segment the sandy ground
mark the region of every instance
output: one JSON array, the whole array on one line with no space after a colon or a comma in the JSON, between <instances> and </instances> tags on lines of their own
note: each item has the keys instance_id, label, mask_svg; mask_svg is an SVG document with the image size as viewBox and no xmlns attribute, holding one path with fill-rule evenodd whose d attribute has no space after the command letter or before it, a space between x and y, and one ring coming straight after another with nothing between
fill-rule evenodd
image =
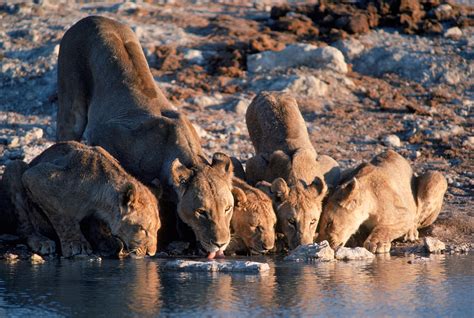
<instances>
[{"instance_id":1,"label":"sandy ground","mask_svg":"<svg viewBox=\"0 0 474 318\"><path fill-rule=\"evenodd\" d=\"M9 160L22 159L29 161L54 142L57 101L56 66L60 40L65 31L78 20L89 15L102 15L119 20L131 26L139 37L156 81L174 105L187 114L196 126L207 154L222 151L246 161L253 153L245 122L245 111L252 98L261 90L287 90L297 98L313 143L318 153L332 156L345 168L355 166L390 147L409 159L417 173L439 169L446 177L449 184L442 213L434 225L423 232L454 244L474 242L474 210L473 205L474 183L473 160L474 136L472 128L474 98L473 83L474 32L472 8L425 7L426 17L418 21L419 29L388 22L402 18L400 13L392 19L380 15L378 25L372 25L370 10L343 13L324 10L319 24L312 21L314 12L295 8L282 12L265 5L221 4L116 4L56 5L44 2L40 5L32 4L0 5L0 175ZM322 48L334 55L315 64L297 60L308 48ZM364 13L368 18L367 26L354 16ZM0 210L8 211L7 201L2 197ZM290 59L284 56L290 46L295 50ZM9 228L5 221L0 230L5 231ZM278 64L263 64L270 59Z\"/></svg>"}]
</instances>

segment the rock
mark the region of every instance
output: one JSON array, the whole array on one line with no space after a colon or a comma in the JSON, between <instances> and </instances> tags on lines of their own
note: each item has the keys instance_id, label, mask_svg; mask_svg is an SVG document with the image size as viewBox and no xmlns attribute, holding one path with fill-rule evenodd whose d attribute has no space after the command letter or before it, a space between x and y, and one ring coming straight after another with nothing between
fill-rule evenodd
<instances>
[{"instance_id":1,"label":"rock","mask_svg":"<svg viewBox=\"0 0 474 318\"><path fill-rule=\"evenodd\" d=\"M295 249L291 251L289 255L284 258L284 260L289 261L308 261L316 259L322 261L330 261L334 259L334 252L327 241L324 241L320 243L316 243L305 245L300 245Z\"/></svg>"},{"instance_id":2,"label":"rock","mask_svg":"<svg viewBox=\"0 0 474 318\"><path fill-rule=\"evenodd\" d=\"M45 262L45 261L40 255L33 253L30 258L32 264L41 264Z\"/></svg>"},{"instance_id":3,"label":"rock","mask_svg":"<svg viewBox=\"0 0 474 318\"><path fill-rule=\"evenodd\" d=\"M9 234L3 234L1 235L0 236L0 241L5 242L13 242L18 241L21 239L18 236Z\"/></svg>"},{"instance_id":4,"label":"rock","mask_svg":"<svg viewBox=\"0 0 474 318\"><path fill-rule=\"evenodd\" d=\"M474 148L474 136L469 136L463 141L462 145L465 147L472 148Z\"/></svg>"},{"instance_id":5,"label":"rock","mask_svg":"<svg viewBox=\"0 0 474 318\"><path fill-rule=\"evenodd\" d=\"M193 126L200 138L207 138L209 135L206 130L205 130L197 124L195 123L193 123Z\"/></svg>"},{"instance_id":6,"label":"rock","mask_svg":"<svg viewBox=\"0 0 474 318\"><path fill-rule=\"evenodd\" d=\"M457 40L457 39L461 38L463 34L460 28L458 27L452 27L448 29L447 29L445 33L444 32L444 37L445 37Z\"/></svg>"},{"instance_id":7,"label":"rock","mask_svg":"<svg viewBox=\"0 0 474 318\"><path fill-rule=\"evenodd\" d=\"M448 19L452 17L454 12L452 6L448 4L442 4L444 5L440 5L434 9L434 13L437 19L441 21L444 20Z\"/></svg>"},{"instance_id":8,"label":"rock","mask_svg":"<svg viewBox=\"0 0 474 318\"><path fill-rule=\"evenodd\" d=\"M346 60L350 60L354 58L359 56L361 52L365 49L364 45L357 39L353 38L350 38L346 40L340 40L331 45L333 46L340 50L343 54Z\"/></svg>"},{"instance_id":9,"label":"rock","mask_svg":"<svg viewBox=\"0 0 474 318\"><path fill-rule=\"evenodd\" d=\"M393 134L392 134L384 137L383 140L382 139L384 145L388 147L392 147L397 148L401 146L401 142L398 136Z\"/></svg>"},{"instance_id":10,"label":"rock","mask_svg":"<svg viewBox=\"0 0 474 318\"><path fill-rule=\"evenodd\" d=\"M245 115L246 112L249 105L250 105L251 101L245 98L240 98L230 105L229 109L237 114L241 115Z\"/></svg>"},{"instance_id":11,"label":"rock","mask_svg":"<svg viewBox=\"0 0 474 318\"><path fill-rule=\"evenodd\" d=\"M371 252L366 249L362 247L349 248L347 247L341 247L336 251L335 255L335 258L339 260L356 260L371 259L375 257Z\"/></svg>"},{"instance_id":12,"label":"rock","mask_svg":"<svg viewBox=\"0 0 474 318\"><path fill-rule=\"evenodd\" d=\"M9 137L8 144L8 148L16 148L20 146L20 138L18 136L14 136L10 138Z\"/></svg>"},{"instance_id":13,"label":"rock","mask_svg":"<svg viewBox=\"0 0 474 318\"><path fill-rule=\"evenodd\" d=\"M222 100L221 98L211 97L203 95L204 96L199 96L195 97L192 99L192 103L202 108L203 108L220 104L221 102L222 104Z\"/></svg>"},{"instance_id":14,"label":"rock","mask_svg":"<svg viewBox=\"0 0 474 318\"><path fill-rule=\"evenodd\" d=\"M430 253L439 253L445 250L446 248L445 244L441 241L435 238L431 237L425 237L424 239L424 243L426 250Z\"/></svg>"},{"instance_id":15,"label":"rock","mask_svg":"<svg viewBox=\"0 0 474 318\"><path fill-rule=\"evenodd\" d=\"M269 265L266 263L255 262L249 261L225 261L221 262L213 261L207 261L205 262L197 261L179 260L176 260L165 263L164 267L165 269L183 271L193 271L216 272L240 272L259 273L264 272L269 270Z\"/></svg>"},{"instance_id":16,"label":"rock","mask_svg":"<svg viewBox=\"0 0 474 318\"><path fill-rule=\"evenodd\" d=\"M317 97L326 96L328 92L328 84L315 77L311 75L303 75L294 77L290 80L288 84L283 90L284 91L290 92L298 96L302 95L306 97Z\"/></svg>"},{"instance_id":17,"label":"rock","mask_svg":"<svg viewBox=\"0 0 474 318\"><path fill-rule=\"evenodd\" d=\"M3 256L4 259L8 262L15 262L19 260L19 256L17 254L9 253L5 253Z\"/></svg>"},{"instance_id":18,"label":"rock","mask_svg":"<svg viewBox=\"0 0 474 318\"><path fill-rule=\"evenodd\" d=\"M178 241L172 241L167 247L167 252L171 255L180 255L184 254L184 251L188 249L190 244L188 243L190 242Z\"/></svg>"},{"instance_id":19,"label":"rock","mask_svg":"<svg viewBox=\"0 0 474 318\"><path fill-rule=\"evenodd\" d=\"M308 44L293 44L280 51L266 51L261 53L249 55L247 57L247 67L249 72L253 73L262 72L266 72L274 70L282 70L294 67L303 66L324 69L329 69L341 73L347 73L348 69L344 59L344 55L337 49L331 46L323 47L318 47Z\"/></svg>"},{"instance_id":20,"label":"rock","mask_svg":"<svg viewBox=\"0 0 474 318\"><path fill-rule=\"evenodd\" d=\"M34 128L27 132L24 138L26 144L40 139L43 137L43 131L42 129L38 127L34 127Z\"/></svg>"},{"instance_id":21,"label":"rock","mask_svg":"<svg viewBox=\"0 0 474 318\"><path fill-rule=\"evenodd\" d=\"M185 60L191 63L193 63L201 65L204 63L204 59L202 51L198 50L190 49L188 49L185 53L183 57L184 59Z\"/></svg>"},{"instance_id":22,"label":"rock","mask_svg":"<svg viewBox=\"0 0 474 318\"><path fill-rule=\"evenodd\" d=\"M409 264L423 264L428 262L432 260L428 257L425 257L417 256L407 262Z\"/></svg>"}]
</instances>

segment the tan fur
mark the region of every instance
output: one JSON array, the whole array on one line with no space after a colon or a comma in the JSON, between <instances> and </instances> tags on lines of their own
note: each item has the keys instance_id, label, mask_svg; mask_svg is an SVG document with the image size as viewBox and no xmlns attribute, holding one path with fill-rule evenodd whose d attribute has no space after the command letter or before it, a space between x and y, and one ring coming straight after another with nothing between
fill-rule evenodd
<instances>
[{"instance_id":1,"label":"tan fur","mask_svg":"<svg viewBox=\"0 0 474 318\"><path fill-rule=\"evenodd\" d=\"M290 249L295 248L299 245L312 243L322 207L322 201L326 193L328 181L323 181L324 177L329 177L331 184L337 183L339 177L337 164L332 158L325 156L319 163L316 152L310 141L306 126L295 99L288 94L275 92L263 92L256 97L249 106L246 115L246 121L250 137L256 151L256 156L247 160L246 174L249 184L255 184L260 181L273 182L272 186L266 182L259 185L272 196L278 221L277 230L282 232L287 238ZM278 186L285 191L272 191Z\"/></svg>"},{"instance_id":2,"label":"tan fur","mask_svg":"<svg viewBox=\"0 0 474 318\"><path fill-rule=\"evenodd\" d=\"M441 208L442 198L446 189L443 185L444 178L439 174L428 175L419 182L418 198L416 198L412 189L413 173L408 161L394 151L390 150L373 158L369 164L363 164L353 171L347 174L346 179L329 198L321 218L319 240L328 240L334 249L344 245L351 236L362 226L371 232L364 244L367 249L376 253L389 253L392 240L403 236L422 224L426 224L424 220L434 221ZM437 188L433 190L430 180L434 182Z\"/></svg>"},{"instance_id":3,"label":"tan fur","mask_svg":"<svg viewBox=\"0 0 474 318\"><path fill-rule=\"evenodd\" d=\"M234 212L231 222L231 228L233 232L231 242L228 248L229 252L249 252L253 254L263 254L274 248L275 238L275 234L276 216L274 212L271 199L263 192L249 185L244 181L235 177L233 178Z\"/></svg>"},{"instance_id":4,"label":"tan fur","mask_svg":"<svg viewBox=\"0 0 474 318\"><path fill-rule=\"evenodd\" d=\"M221 172L215 167L210 165L204 157L199 138L193 126L185 116L176 111L156 86L137 38L129 27L110 19L102 17L88 17L78 22L66 32L61 42L58 66L58 94L59 100L57 140L76 140L85 139L88 144L101 146L113 155L126 170L146 184L151 184L157 177L164 188L164 200L170 201L172 206L178 206L178 214L184 222L190 226L203 245L209 247L211 241L227 245L230 233L225 209L233 205L231 190L232 171ZM177 158L184 168L192 170L194 178L186 185L187 191L174 191L184 187L176 186L173 164ZM171 218L176 218L176 213L163 210L163 225L166 233L177 226ZM211 219L205 221L194 218L195 211L202 208L208 209ZM170 241L181 238L167 237ZM212 231L206 234L200 232Z\"/></svg>"},{"instance_id":5,"label":"tan fur","mask_svg":"<svg viewBox=\"0 0 474 318\"><path fill-rule=\"evenodd\" d=\"M28 165L20 162L14 162L8 165L5 172L7 183L11 185L10 195L16 198L14 201L19 218L28 225L20 228L20 234L26 237L29 245L36 252L47 254L55 252L54 242L40 234L52 230L44 228L50 225L59 239L62 255L66 257L91 252L90 246L81 231L80 224L83 219L93 215L105 223L110 229L112 235L122 242L124 251L137 253L139 255L154 255L157 247L157 233L160 227L157 200L148 188L126 173L116 160L100 147L90 147L74 142L55 144L46 150ZM34 205L37 209L25 209L25 205ZM41 224L37 220L42 218L46 219ZM18 194L24 195L19 199ZM23 165L23 169L17 168Z\"/></svg>"}]
</instances>

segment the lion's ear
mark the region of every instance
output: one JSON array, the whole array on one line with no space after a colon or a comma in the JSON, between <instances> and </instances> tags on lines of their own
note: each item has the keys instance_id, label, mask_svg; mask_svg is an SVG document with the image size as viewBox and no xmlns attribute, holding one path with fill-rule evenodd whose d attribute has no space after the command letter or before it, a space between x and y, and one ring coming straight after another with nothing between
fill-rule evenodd
<instances>
[{"instance_id":1,"label":"lion's ear","mask_svg":"<svg viewBox=\"0 0 474 318\"><path fill-rule=\"evenodd\" d=\"M271 187L271 191L275 196L281 200L285 200L289 192L289 188L288 188L287 184L283 178L276 178L272 183Z\"/></svg>"},{"instance_id":2,"label":"lion's ear","mask_svg":"<svg viewBox=\"0 0 474 318\"><path fill-rule=\"evenodd\" d=\"M123 192L122 193L122 204L124 207L128 207L132 206L136 198L136 190L135 186L131 183L127 183L124 188Z\"/></svg>"},{"instance_id":3,"label":"lion's ear","mask_svg":"<svg viewBox=\"0 0 474 318\"><path fill-rule=\"evenodd\" d=\"M260 181L254 186L258 189L266 194L271 198L272 197L271 186L272 186L271 183L270 183L266 181Z\"/></svg>"},{"instance_id":4,"label":"lion's ear","mask_svg":"<svg viewBox=\"0 0 474 318\"><path fill-rule=\"evenodd\" d=\"M240 160L235 157L230 157L233 168L234 176L240 179L245 180L246 180L246 176L245 171Z\"/></svg>"},{"instance_id":5,"label":"lion's ear","mask_svg":"<svg viewBox=\"0 0 474 318\"><path fill-rule=\"evenodd\" d=\"M359 198L360 190L360 184L358 180L354 177L353 179L341 186L341 187L338 192L338 198L342 207L343 207L350 210L354 208L355 204L356 205Z\"/></svg>"},{"instance_id":6,"label":"lion's ear","mask_svg":"<svg viewBox=\"0 0 474 318\"><path fill-rule=\"evenodd\" d=\"M211 166L215 169L217 170L228 177L232 178L233 176L233 166L230 157L223 153L218 152L213 155L212 162Z\"/></svg>"},{"instance_id":7,"label":"lion's ear","mask_svg":"<svg viewBox=\"0 0 474 318\"><path fill-rule=\"evenodd\" d=\"M324 197L326 194L328 189L326 184L324 180L319 177L315 177L315 178L309 187L317 191L318 195L318 197Z\"/></svg>"},{"instance_id":8,"label":"lion's ear","mask_svg":"<svg viewBox=\"0 0 474 318\"><path fill-rule=\"evenodd\" d=\"M235 187L233 187L232 190L232 194L234 198L234 205L237 206L242 206L247 200L246 194L245 193L242 189Z\"/></svg>"},{"instance_id":9,"label":"lion's ear","mask_svg":"<svg viewBox=\"0 0 474 318\"><path fill-rule=\"evenodd\" d=\"M172 162L171 167L171 173L173 184L176 188L178 188L187 184L192 177L194 173L193 170L189 169L182 164L179 159L176 159Z\"/></svg>"}]
</instances>

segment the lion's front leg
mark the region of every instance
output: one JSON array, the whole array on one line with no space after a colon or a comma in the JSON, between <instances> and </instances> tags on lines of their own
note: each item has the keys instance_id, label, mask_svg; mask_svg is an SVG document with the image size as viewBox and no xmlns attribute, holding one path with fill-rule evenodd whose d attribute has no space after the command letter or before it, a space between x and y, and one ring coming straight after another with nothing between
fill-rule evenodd
<instances>
[{"instance_id":1,"label":"lion's front leg","mask_svg":"<svg viewBox=\"0 0 474 318\"><path fill-rule=\"evenodd\" d=\"M60 212L52 211L45 211L57 234L60 241L62 256L67 257L71 257L77 255L92 254L92 249L89 243L83 235L80 228L80 222L73 218L66 216Z\"/></svg>"},{"instance_id":2,"label":"lion's front leg","mask_svg":"<svg viewBox=\"0 0 474 318\"><path fill-rule=\"evenodd\" d=\"M409 225L411 224L401 222L400 224L388 224L390 225L385 224L377 225L372 231L364 243L364 247L373 253L379 254L388 253L390 252L391 244L392 241L404 235L412 228L413 224Z\"/></svg>"}]
</instances>

